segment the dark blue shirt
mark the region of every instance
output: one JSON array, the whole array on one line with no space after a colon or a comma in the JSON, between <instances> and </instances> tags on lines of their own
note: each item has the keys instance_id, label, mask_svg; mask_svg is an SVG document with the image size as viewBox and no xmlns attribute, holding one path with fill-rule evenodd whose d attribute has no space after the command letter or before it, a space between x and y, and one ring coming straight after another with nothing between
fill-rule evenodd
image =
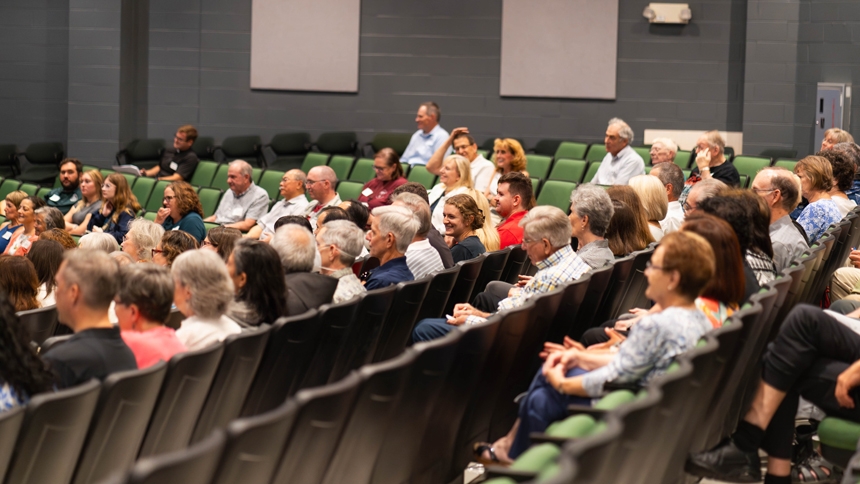
<instances>
[{"instance_id":1,"label":"dark blue shirt","mask_svg":"<svg viewBox=\"0 0 860 484\"><path fill-rule=\"evenodd\" d=\"M374 270L366 282L365 287L368 290L383 288L401 282L414 280L414 276L409 269L406 263L406 256L392 259Z\"/></svg>"},{"instance_id":2,"label":"dark blue shirt","mask_svg":"<svg viewBox=\"0 0 860 484\"><path fill-rule=\"evenodd\" d=\"M112 213L106 217L99 212L92 215L88 230L96 226L102 227L103 231L113 236L118 244L122 244L124 237L128 231L130 222L134 220L134 215L128 211L124 211L119 214L117 222L112 221Z\"/></svg>"},{"instance_id":3,"label":"dark blue shirt","mask_svg":"<svg viewBox=\"0 0 860 484\"><path fill-rule=\"evenodd\" d=\"M162 224L165 231L176 230L180 230L188 233L197 239L198 243L202 243L202 242L206 235L206 231L204 223L200 215L195 212L188 213L177 222L175 222L171 217L167 217Z\"/></svg>"},{"instance_id":4,"label":"dark blue shirt","mask_svg":"<svg viewBox=\"0 0 860 484\"><path fill-rule=\"evenodd\" d=\"M473 235L466 238L451 248L451 252L454 263L475 258L486 252L486 249L478 237Z\"/></svg>"},{"instance_id":5,"label":"dark blue shirt","mask_svg":"<svg viewBox=\"0 0 860 484\"><path fill-rule=\"evenodd\" d=\"M21 225L17 225L13 226L11 222L5 227L0 230L0 253L4 252L8 245L14 233Z\"/></svg>"}]
</instances>

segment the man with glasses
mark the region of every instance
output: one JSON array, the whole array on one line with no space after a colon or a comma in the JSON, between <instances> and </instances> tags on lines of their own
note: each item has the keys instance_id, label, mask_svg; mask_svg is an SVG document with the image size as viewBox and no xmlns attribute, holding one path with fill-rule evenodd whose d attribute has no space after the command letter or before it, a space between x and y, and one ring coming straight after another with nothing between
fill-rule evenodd
<instances>
[{"instance_id":1,"label":"man with glasses","mask_svg":"<svg viewBox=\"0 0 860 484\"><path fill-rule=\"evenodd\" d=\"M189 181L194 173L199 162L197 155L190 149L198 136L197 130L191 125L186 125L178 128L173 141L173 148L166 149L163 154L158 166L145 170L141 170L141 174L149 177L156 176L159 180L176 181Z\"/></svg>"},{"instance_id":2,"label":"man with glasses","mask_svg":"<svg viewBox=\"0 0 860 484\"><path fill-rule=\"evenodd\" d=\"M308 218L315 231L316 224L319 213L324 207L331 206L337 206L343 202L335 190L337 182L337 177L334 171L331 167L323 165L314 167L309 171L305 184L309 196L312 200L305 210L305 214Z\"/></svg>"},{"instance_id":3,"label":"man with glasses","mask_svg":"<svg viewBox=\"0 0 860 484\"><path fill-rule=\"evenodd\" d=\"M697 140L695 154L695 165L685 184L684 189L679 199L683 205L692 187L701 181L712 179L720 180L727 185L733 187L740 187L740 176L733 164L728 162L724 155L725 141L717 130L713 130L702 134Z\"/></svg>"},{"instance_id":4,"label":"man with glasses","mask_svg":"<svg viewBox=\"0 0 860 484\"><path fill-rule=\"evenodd\" d=\"M275 232L275 223L282 217L290 215L304 215L309 204L305 194L306 175L300 169L293 169L284 174L280 183L280 194L283 199L275 203L269 212L258 220L256 225L243 237L269 242Z\"/></svg>"},{"instance_id":5,"label":"man with glasses","mask_svg":"<svg viewBox=\"0 0 860 484\"><path fill-rule=\"evenodd\" d=\"M212 222L246 232L255 226L258 220L266 214L269 200L266 190L254 184L251 178L253 170L250 164L243 160L235 160L228 165L227 183L230 189L223 196L215 214L205 219L206 222Z\"/></svg>"},{"instance_id":6,"label":"man with glasses","mask_svg":"<svg viewBox=\"0 0 860 484\"><path fill-rule=\"evenodd\" d=\"M770 208L770 221L769 230L774 253L773 259L779 272L788 267L791 261L802 254L809 247L805 237L794 224L789 215L799 203L800 199L799 181L795 175L786 169L778 167L766 167L758 173L752 183L752 190L764 200Z\"/></svg>"},{"instance_id":7,"label":"man with glasses","mask_svg":"<svg viewBox=\"0 0 860 484\"><path fill-rule=\"evenodd\" d=\"M447 139L435 152L427 163L426 167L429 172L436 175L440 175L444 159L453 147L455 153L469 159L473 186L476 191L483 193L488 190L496 170L495 165L478 153L478 147L476 142L469 132L468 128L461 127L453 130L451 134Z\"/></svg>"},{"instance_id":8,"label":"man with glasses","mask_svg":"<svg viewBox=\"0 0 860 484\"><path fill-rule=\"evenodd\" d=\"M715 179L709 179L701 181L692 187L686 199L682 204L683 209L686 217L698 209L698 204L702 201L717 195L727 188L727 184Z\"/></svg>"}]
</instances>

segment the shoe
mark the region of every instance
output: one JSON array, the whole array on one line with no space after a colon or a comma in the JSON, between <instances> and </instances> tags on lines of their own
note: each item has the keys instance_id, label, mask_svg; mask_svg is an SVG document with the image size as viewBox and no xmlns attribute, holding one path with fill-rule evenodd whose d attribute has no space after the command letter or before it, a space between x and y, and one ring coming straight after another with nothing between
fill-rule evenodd
<instances>
[{"instance_id":1,"label":"shoe","mask_svg":"<svg viewBox=\"0 0 860 484\"><path fill-rule=\"evenodd\" d=\"M709 478L730 482L745 483L756 483L762 481L761 464L758 454L754 452L747 453L739 449L731 439L726 439L711 450L689 455L685 465L685 472L695 476Z\"/></svg>"}]
</instances>

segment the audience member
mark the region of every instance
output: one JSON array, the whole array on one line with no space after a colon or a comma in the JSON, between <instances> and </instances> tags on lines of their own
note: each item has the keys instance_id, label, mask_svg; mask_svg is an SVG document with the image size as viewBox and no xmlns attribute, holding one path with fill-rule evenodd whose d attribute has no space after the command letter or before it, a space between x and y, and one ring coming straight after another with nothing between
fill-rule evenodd
<instances>
[{"instance_id":1,"label":"audience member","mask_svg":"<svg viewBox=\"0 0 860 484\"><path fill-rule=\"evenodd\" d=\"M227 183L230 189L223 195L215 214L204 219L205 222L212 222L234 228L244 232L248 231L255 226L258 220L267 213L269 199L266 190L256 185L252 180L253 169L245 160L234 160L228 166Z\"/></svg>"},{"instance_id":2,"label":"audience member","mask_svg":"<svg viewBox=\"0 0 860 484\"><path fill-rule=\"evenodd\" d=\"M77 158L65 158L59 165L59 177L61 186L53 189L47 194L46 201L48 206L56 208L60 210L62 214L66 214L71 208L75 204L83 198L80 186L82 171L82 163Z\"/></svg>"},{"instance_id":3,"label":"audience member","mask_svg":"<svg viewBox=\"0 0 860 484\"><path fill-rule=\"evenodd\" d=\"M245 237L270 242L276 229L275 224L280 218L290 215L301 216L305 214L309 203L305 195L305 183L307 178L304 172L298 169L291 169L284 174L279 185L280 195L283 199L276 202L268 213L260 218L255 226L249 230Z\"/></svg>"},{"instance_id":4,"label":"audience member","mask_svg":"<svg viewBox=\"0 0 860 484\"><path fill-rule=\"evenodd\" d=\"M527 159L524 150L518 140L511 138L497 138L494 143L494 154L493 158L496 168L488 188L483 192L488 200L493 200L498 193L498 184L501 177L509 173L516 172L520 173L528 178L530 174L526 171L527 165Z\"/></svg>"},{"instance_id":5,"label":"audience member","mask_svg":"<svg viewBox=\"0 0 860 484\"><path fill-rule=\"evenodd\" d=\"M831 150L818 152L815 156L821 156L829 161L833 172L833 185L829 193L832 201L836 204L843 218L852 210L857 206L856 202L848 197L847 192L852 188L855 177L857 171L857 167L854 163L843 151Z\"/></svg>"},{"instance_id":6,"label":"audience member","mask_svg":"<svg viewBox=\"0 0 860 484\"><path fill-rule=\"evenodd\" d=\"M832 149L836 144L843 143L854 143L854 138L850 133L839 128L834 127L826 130L820 147L820 151L826 151Z\"/></svg>"},{"instance_id":7,"label":"audience member","mask_svg":"<svg viewBox=\"0 0 860 484\"><path fill-rule=\"evenodd\" d=\"M571 236L577 239L577 255L593 269L599 268L614 260L614 255L605 236L609 227L614 214L614 207L611 199L604 189L589 183L578 186L572 193L569 220L571 228Z\"/></svg>"},{"instance_id":8,"label":"audience member","mask_svg":"<svg viewBox=\"0 0 860 484\"><path fill-rule=\"evenodd\" d=\"M44 231L54 229L65 230L65 223L62 212L54 207L46 206L37 209L35 212L36 216L36 221L35 230L37 236L41 235Z\"/></svg>"},{"instance_id":9,"label":"audience member","mask_svg":"<svg viewBox=\"0 0 860 484\"><path fill-rule=\"evenodd\" d=\"M650 152L651 164L655 167L662 163L673 163L678 150L677 144L672 140L668 138L657 138L652 141Z\"/></svg>"},{"instance_id":10,"label":"audience member","mask_svg":"<svg viewBox=\"0 0 860 484\"><path fill-rule=\"evenodd\" d=\"M430 243L427 237L429 233L435 231L431 225L429 206L423 198L413 193L404 192L392 197L392 205L405 207L413 214L418 224L417 230L405 253L408 268L416 280L444 269L444 265L438 252Z\"/></svg>"},{"instance_id":11,"label":"audience member","mask_svg":"<svg viewBox=\"0 0 860 484\"><path fill-rule=\"evenodd\" d=\"M278 219L274 226L276 232L280 227L289 224L293 224L298 225L306 229L312 233L313 229L309 221L306 217L295 215L290 215L288 216L284 216Z\"/></svg>"},{"instance_id":12,"label":"audience member","mask_svg":"<svg viewBox=\"0 0 860 484\"><path fill-rule=\"evenodd\" d=\"M728 162L724 154L725 142L717 130L712 130L703 134L697 141L695 165L686 183L688 187L694 185L700 181L712 178L719 180L732 187L738 187L740 183L740 176L733 164ZM682 202L684 197L682 193Z\"/></svg>"},{"instance_id":13,"label":"audience member","mask_svg":"<svg viewBox=\"0 0 860 484\"><path fill-rule=\"evenodd\" d=\"M12 235L6 248L3 254L12 255L26 255L33 241L38 240L35 227L36 221L35 206L36 202L32 196L28 196L20 202L17 210L19 227Z\"/></svg>"},{"instance_id":14,"label":"audience member","mask_svg":"<svg viewBox=\"0 0 860 484\"><path fill-rule=\"evenodd\" d=\"M234 296L234 287L224 261L211 251L197 250L190 250L179 255L172 264L171 271L175 283L174 304L185 317L176 333L177 338L191 351L197 350L213 345L231 335L241 332L240 326L226 315ZM168 234L184 232L168 232Z\"/></svg>"},{"instance_id":15,"label":"audience member","mask_svg":"<svg viewBox=\"0 0 860 484\"><path fill-rule=\"evenodd\" d=\"M118 264L106 253L95 250L79 249L65 253L63 262L56 276L56 304L59 321L73 330L75 334L61 345L55 346L45 353L43 357L58 377L56 385L60 388L67 388L81 384L93 378L104 380L110 373L138 369L134 355L121 338L120 329L112 324L108 316L108 310L118 289Z\"/></svg>"},{"instance_id":16,"label":"audience member","mask_svg":"<svg viewBox=\"0 0 860 484\"><path fill-rule=\"evenodd\" d=\"M88 229L94 232L102 232L110 234L120 244L128 229L128 225L135 217L141 208L135 196L131 191L126 179L121 173L112 173L107 178L102 187L103 202L100 210L91 217Z\"/></svg>"},{"instance_id":17,"label":"audience member","mask_svg":"<svg viewBox=\"0 0 860 484\"><path fill-rule=\"evenodd\" d=\"M154 248L155 250L165 233L163 226L149 220L143 218L139 218L132 221L129 225L129 229L124 240L121 245L122 251L130 255L134 262L152 262Z\"/></svg>"},{"instance_id":18,"label":"audience member","mask_svg":"<svg viewBox=\"0 0 860 484\"><path fill-rule=\"evenodd\" d=\"M831 166L828 160L819 156L807 156L799 161L795 167L794 171L801 181L801 190L803 197L807 199L809 203L797 219L798 224L803 228L810 245L820 238L829 226L840 221L842 216L836 203L831 199L830 192L833 181L833 176Z\"/></svg>"},{"instance_id":19,"label":"audience member","mask_svg":"<svg viewBox=\"0 0 860 484\"><path fill-rule=\"evenodd\" d=\"M33 264L38 278L39 285L37 298L40 307L45 307L55 305L56 274L62 262L65 250L61 244L57 242L48 240L39 240L34 242L31 249L26 256Z\"/></svg>"},{"instance_id":20,"label":"audience member","mask_svg":"<svg viewBox=\"0 0 860 484\"><path fill-rule=\"evenodd\" d=\"M315 229L318 215L323 208L329 206L338 206L342 201L340 197L335 190L337 182L337 178L333 169L324 165L313 167L309 172L305 185L311 201L305 210L305 214L308 218L313 228Z\"/></svg>"},{"instance_id":21,"label":"audience member","mask_svg":"<svg viewBox=\"0 0 860 484\"><path fill-rule=\"evenodd\" d=\"M650 230L645 212L639 197L632 188L626 185L616 185L607 189L607 193L612 201L620 201L627 209L614 205L615 211L607 230L607 238L610 248L617 257L624 256L636 251L642 250L655 241ZM630 211L629 215L625 212Z\"/></svg>"},{"instance_id":22,"label":"audience member","mask_svg":"<svg viewBox=\"0 0 860 484\"><path fill-rule=\"evenodd\" d=\"M95 214L101 209L102 203L102 188L104 181L102 174L97 170L89 170L81 175L80 189L82 197L70 209L65 215L65 221L66 229L73 235L81 235L85 233L92 217Z\"/></svg>"},{"instance_id":23,"label":"audience member","mask_svg":"<svg viewBox=\"0 0 860 484\"><path fill-rule=\"evenodd\" d=\"M248 326L258 326L264 323L272 324L286 313L286 288L283 275L283 269L277 251L269 245L261 241L244 239L239 239L236 244L227 261L228 272L234 284L235 302L227 314L241 325Z\"/></svg>"},{"instance_id":24,"label":"audience member","mask_svg":"<svg viewBox=\"0 0 860 484\"><path fill-rule=\"evenodd\" d=\"M839 143L833 146L832 150L842 154L851 160L858 169L857 173L854 180L851 188L845 192L849 199L860 205L860 147L853 142L849 143Z\"/></svg>"},{"instance_id":25,"label":"audience member","mask_svg":"<svg viewBox=\"0 0 860 484\"><path fill-rule=\"evenodd\" d=\"M52 240L61 244L64 249L68 250L77 248L77 244L69 233L60 229L54 228L44 232L39 236L39 240Z\"/></svg>"},{"instance_id":26,"label":"audience member","mask_svg":"<svg viewBox=\"0 0 860 484\"><path fill-rule=\"evenodd\" d=\"M668 210L668 199L664 188L659 180L648 175L638 175L630 179L629 184L641 200L645 213L649 229L653 238L657 243L661 240L664 234L660 222L666 217Z\"/></svg>"},{"instance_id":27,"label":"audience member","mask_svg":"<svg viewBox=\"0 0 860 484\"><path fill-rule=\"evenodd\" d=\"M169 148L164 151L158 166L141 171L143 176L156 177L160 180L177 181L190 181L199 162L197 155L191 148L198 136L197 130L191 125L185 125L178 128L173 141L173 149Z\"/></svg>"},{"instance_id":28,"label":"audience member","mask_svg":"<svg viewBox=\"0 0 860 484\"><path fill-rule=\"evenodd\" d=\"M684 220L684 211L679 199L684 187L684 177L681 169L673 163L664 163L656 164L651 170L650 175L655 176L661 181L666 193L668 202L666 215L659 223L664 235L670 233L679 229Z\"/></svg>"},{"instance_id":29,"label":"audience member","mask_svg":"<svg viewBox=\"0 0 860 484\"><path fill-rule=\"evenodd\" d=\"M789 215L800 202L800 192L798 180L791 172L786 169L777 167L767 167L760 171L756 176L751 186L752 191L762 198L770 208L769 232L774 255L773 259L778 273L789 267L792 260L797 258L809 248L805 235L794 223Z\"/></svg>"},{"instance_id":30,"label":"audience member","mask_svg":"<svg viewBox=\"0 0 860 484\"><path fill-rule=\"evenodd\" d=\"M151 250L152 254L152 262L160 266L171 267L179 255L188 251L196 250L200 247L194 237L187 233L182 231L173 231L171 230L164 233L161 239L158 243L155 248ZM218 255L222 257L222 262L224 262L224 256Z\"/></svg>"},{"instance_id":31,"label":"audience member","mask_svg":"<svg viewBox=\"0 0 860 484\"><path fill-rule=\"evenodd\" d=\"M277 229L270 245L278 252L285 274L285 282L287 289L287 316L295 316L325 304L331 303L339 281L326 275L312 273L315 258L319 256L313 234L303 226L296 224L287 224Z\"/></svg>"},{"instance_id":32,"label":"audience member","mask_svg":"<svg viewBox=\"0 0 860 484\"><path fill-rule=\"evenodd\" d=\"M22 224L19 211L21 203L28 198L27 193L22 191L13 191L7 195L4 201L4 212L6 219L0 227L0 253L4 253L11 240L18 230L22 228Z\"/></svg>"},{"instance_id":33,"label":"audience member","mask_svg":"<svg viewBox=\"0 0 860 484\"><path fill-rule=\"evenodd\" d=\"M241 232L237 229L224 226L211 228L200 246L200 247L215 252L226 262L235 244L242 236Z\"/></svg>"},{"instance_id":34,"label":"audience member","mask_svg":"<svg viewBox=\"0 0 860 484\"><path fill-rule=\"evenodd\" d=\"M354 298L367 290L354 273L352 267L364 244L365 233L349 221L337 220L330 222L319 228L315 238L317 247L321 257L321 274L329 276L338 280L337 287L332 298L332 303L338 303Z\"/></svg>"},{"instance_id":35,"label":"audience member","mask_svg":"<svg viewBox=\"0 0 860 484\"><path fill-rule=\"evenodd\" d=\"M484 225L484 217L474 200L468 195L461 194L450 197L445 201L444 214L445 235L450 245L452 256L455 263L462 261L470 260L483 254L487 249L476 233Z\"/></svg>"},{"instance_id":36,"label":"audience member","mask_svg":"<svg viewBox=\"0 0 860 484\"><path fill-rule=\"evenodd\" d=\"M374 178L365 184L358 200L366 204L371 210L379 206L389 205L391 193L397 188L407 182L404 176L403 169L396 151L391 148L384 148L375 154L373 167L376 174Z\"/></svg>"},{"instance_id":37,"label":"audience member","mask_svg":"<svg viewBox=\"0 0 860 484\"><path fill-rule=\"evenodd\" d=\"M40 307L38 298L39 288L39 278L33 263L25 257L2 255L0 259L0 291L4 292L17 311L33 310Z\"/></svg>"},{"instance_id":38,"label":"audience member","mask_svg":"<svg viewBox=\"0 0 860 484\"><path fill-rule=\"evenodd\" d=\"M419 227L419 223L413 216L412 212L404 207L394 207L389 206L376 208L372 212L371 230L367 234L366 239L369 243L370 256L379 259L380 265L374 270L366 281L365 286L367 290L382 288L401 282L414 280L414 276L410 271L407 264L405 254Z\"/></svg>"},{"instance_id":39,"label":"audience member","mask_svg":"<svg viewBox=\"0 0 860 484\"><path fill-rule=\"evenodd\" d=\"M443 164L443 160L453 147L455 153L469 160L472 186L476 190L483 193L488 191L496 168L493 163L482 156L478 151L478 147L476 142L469 132L468 128L455 128L444 143L438 147L426 165L427 171L435 175L440 175Z\"/></svg>"},{"instance_id":40,"label":"audience member","mask_svg":"<svg viewBox=\"0 0 860 484\"><path fill-rule=\"evenodd\" d=\"M176 181L164 188L163 205L157 212L155 223L161 225L165 231L174 230L181 230L192 235L201 244L206 235L206 230L203 220L203 210L197 193L191 185L182 181Z\"/></svg>"},{"instance_id":41,"label":"audience member","mask_svg":"<svg viewBox=\"0 0 860 484\"><path fill-rule=\"evenodd\" d=\"M434 227L441 233L445 232L442 213L445 202L449 197L460 194L467 194L477 201L479 194L471 185L471 174L468 160L460 155L452 155L445 159L438 182L428 193L429 203L432 215L431 219ZM486 197L481 196L486 203L487 211L489 211L489 205L486 201Z\"/></svg>"},{"instance_id":42,"label":"audience member","mask_svg":"<svg viewBox=\"0 0 860 484\"><path fill-rule=\"evenodd\" d=\"M345 210L348 216L348 219L356 225L360 229L363 231L369 230L368 222L370 215L370 213L367 206L354 199L342 201L339 207ZM393 191L389 196L389 200L393 199Z\"/></svg>"},{"instance_id":43,"label":"audience member","mask_svg":"<svg viewBox=\"0 0 860 484\"><path fill-rule=\"evenodd\" d=\"M497 191L494 204L497 212L504 220L497 226L500 242L500 249L510 246L521 245L523 237L523 231L519 223L529 210L534 207L535 199L531 179L519 172L510 172L499 178L497 185Z\"/></svg>"},{"instance_id":44,"label":"audience member","mask_svg":"<svg viewBox=\"0 0 860 484\"><path fill-rule=\"evenodd\" d=\"M30 334L26 327L22 324L9 300L4 295L0 295L0 356L0 402L0 416L4 412L26 404L34 394L51 391L54 383L54 376L39 357L34 348L30 344Z\"/></svg>"},{"instance_id":45,"label":"audience member","mask_svg":"<svg viewBox=\"0 0 860 484\"><path fill-rule=\"evenodd\" d=\"M711 178L711 179L702 180L694 185L687 193L687 198L681 203L686 217L698 210L698 203L719 194L728 189L728 185L719 180Z\"/></svg>"},{"instance_id":46,"label":"audience member","mask_svg":"<svg viewBox=\"0 0 860 484\"><path fill-rule=\"evenodd\" d=\"M105 233L89 233L81 237L78 246L81 249L99 250L109 254L115 251L120 250L120 246L114 237Z\"/></svg>"},{"instance_id":47,"label":"audience member","mask_svg":"<svg viewBox=\"0 0 860 484\"><path fill-rule=\"evenodd\" d=\"M435 227L427 233L427 239L432 247L437 251L442 261L444 268L451 268L454 264L453 258L443 235ZM428 209L432 210L430 207L428 192L426 188L419 183L413 182L408 182L397 189L391 196L395 197L401 193L410 193L420 196L428 205Z\"/></svg>"},{"instance_id":48,"label":"audience member","mask_svg":"<svg viewBox=\"0 0 860 484\"><path fill-rule=\"evenodd\" d=\"M328 206L320 210L317 220L317 225L315 233L325 224L331 221L344 220L349 221L349 217L346 211L338 206Z\"/></svg>"},{"instance_id":49,"label":"audience member","mask_svg":"<svg viewBox=\"0 0 860 484\"><path fill-rule=\"evenodd\" d=\"M607 153L591 183L602 185L626 185L633 176L644 174L644 162L641 156L631 147L634 137L633 131L627 123L618 118L614 118L609 121L605 136L604 142Z\"/></svg>"},{"instance_id":50,"label":"audience member","mask_svg":"<svg viewBox=\"0 0 860 484\"><path fill-rule=\"evenodd\" d=\"M121 267L128 265L136 263L130 254L120 251L114 251L109 254L117 263Z\"/></svg>"},{"instance_id":51,"label":"audience member","mask_svg":"<svg viewBox=\"0 0 860 484\"><path fill-rule=\"evenodd\" d=\"M142 369L150 367L160 361L169 361L174 355L187 351L186 347L179 339L173 329L165 326L170 314L174 296L175 285L172 275L167 269L151 264L140 265L130 264L119 269L119 284L115 300L115 311L122 338L134 355L138 368Z\"/></svg>"},{"instance_id":52,"label":"audience member","mask_svg":"<svg viewBox=\"0 0 860 484\"><path fill-rule=\"evenodd\" d=\"M439 125L441 118L441 110L435 102L425 102L419 106L415 120L418 130L413 134L407 147L404 151L401 161L410 165L426 165L432 156L448 137L448 132Z\"/></svg>"}]
</instances>

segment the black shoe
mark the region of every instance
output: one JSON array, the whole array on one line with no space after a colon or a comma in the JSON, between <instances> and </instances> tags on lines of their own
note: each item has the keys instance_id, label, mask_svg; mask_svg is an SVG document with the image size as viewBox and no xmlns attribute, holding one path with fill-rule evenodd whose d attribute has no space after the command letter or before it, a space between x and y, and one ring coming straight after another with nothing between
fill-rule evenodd
<instances>
[{"instance_id":1,"label":"black shoe","mask_svg":"<svg viewBox=\"0 0 860 484\"><path fill-rule=\"evenodd\" d=\"M691 475L731 482L746 483L756 483L762 481L761 464L758 454L754 452L749 453L741 451L730 439L726 439L711 450L690 455L685 465L685 471Z\"/></svg>"}]
</instances>

